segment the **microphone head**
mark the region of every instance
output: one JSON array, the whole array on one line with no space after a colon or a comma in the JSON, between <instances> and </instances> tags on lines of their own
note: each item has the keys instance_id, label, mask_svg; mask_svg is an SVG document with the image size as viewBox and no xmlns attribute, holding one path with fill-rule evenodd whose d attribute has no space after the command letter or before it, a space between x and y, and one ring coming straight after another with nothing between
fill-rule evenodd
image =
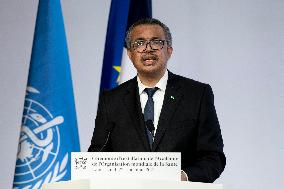
<instances>
[{"instance_id":1,"label":"microphone head","mask_svg":"<svg viewBox=\"0 0 284 189\"><path fill-rule=\"evenodd\" d=\"M153 134L155 129L154 125L152 120L147 120L146 122L146 126L149 131Z\"/></svg>"},{"instance_id":2,"label":"microphone head","mask_svg":"<svg viewBox=\"0 0 284 189\"><path fill-rule=\"evenodd\" d=\"M106 132L112 132L115 126L114 122L108 122L106 130L108 131Z\"/></svg>"}]
</instances>

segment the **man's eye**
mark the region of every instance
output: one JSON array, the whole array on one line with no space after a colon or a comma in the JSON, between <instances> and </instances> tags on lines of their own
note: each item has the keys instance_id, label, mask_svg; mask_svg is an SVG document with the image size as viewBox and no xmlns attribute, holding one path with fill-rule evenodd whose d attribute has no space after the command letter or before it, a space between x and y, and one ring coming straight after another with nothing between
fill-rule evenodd
<instances>
[{"instance_id":1,"label":"man's eye","mask_svg":"<svg viewBox=\"0 0 284 189\"><path fill-rule=\"evenodd\" d=\"M143 46L145 42L146 41L137 41L135 42L136 46Z\"/></svg>"},{"instance_id":2,"label":"man's eye","mask_svg":"<svg viewBox=\"0 0 284 189\"><path fill-rule=\"evenodd\" d=\"M161 40L154 40L153 39L152 44L159 45L163 43L163 41Z\"/></svg>"}]
</instances>

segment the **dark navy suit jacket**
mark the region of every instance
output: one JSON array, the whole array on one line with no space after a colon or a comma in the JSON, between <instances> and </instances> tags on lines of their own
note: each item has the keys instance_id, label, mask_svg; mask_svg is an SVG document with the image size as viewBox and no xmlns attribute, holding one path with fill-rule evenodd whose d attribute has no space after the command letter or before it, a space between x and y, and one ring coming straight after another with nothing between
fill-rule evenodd
<instances>
[{"instance_id":1,"label":"dark navy suit jacket","mask_svg":"<svg viewBox=\"0 0 284 189\"><path fill-rule=\"evenodd\" d=\"M162 108L152 149L155 152L181 152L182 163L181 161L182 168L187 174L190 181L203 182L214 182L220 175L224 169L226 162L225 156L223 152L223 142L220 128L214 105L214 99L212 90L210 86L190 79L179 76L169 72L169 76ZM103 93L100 98L92 141L88 151L97 151L101 150L115 152L147 152L151 151L148 141L138 92L137 78L136 77L111 90ZM107 141L106 145L103 144Z\"/></svg>"}]
</instances>

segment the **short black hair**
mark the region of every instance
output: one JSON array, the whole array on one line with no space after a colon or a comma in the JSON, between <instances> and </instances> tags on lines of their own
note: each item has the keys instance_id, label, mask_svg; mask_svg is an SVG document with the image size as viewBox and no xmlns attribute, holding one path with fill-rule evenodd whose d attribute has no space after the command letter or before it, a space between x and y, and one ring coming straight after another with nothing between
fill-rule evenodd
<instances>
[{"instance_id":1,"label":"short black hair","mask_svg":"<svg viewBox=\"0 0 284 189\"><path fill-rule=\"evenodd\" d=\"M130 49L131 45L131 40L130 42L131 34L132 32L135 27L141 25L157 25L161 26L165 34L167 43L171 48L172 44L172 36L170 31L168 27L163 23L159 20L154 18L145 18L138 20L138 21L131 25L126 33L125 42L127 48Z\"/></svg>"}]
</instances>

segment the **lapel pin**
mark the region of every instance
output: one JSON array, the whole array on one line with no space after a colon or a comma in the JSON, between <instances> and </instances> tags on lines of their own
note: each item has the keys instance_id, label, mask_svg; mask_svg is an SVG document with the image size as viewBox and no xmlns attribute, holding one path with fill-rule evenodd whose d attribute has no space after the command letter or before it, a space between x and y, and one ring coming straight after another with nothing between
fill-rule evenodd
<instances>
[{"instance_id":1,"label":"lapel pin","mask_svg":"<svg viewBox=\"0 0 284 189\"><path fill-rule=\"evenodd\" d=\"M174 96L170 96L170 98L174 100L176 98Z\"/></svg>"}]
</instances>

